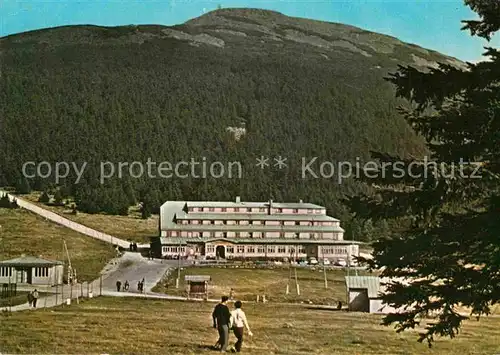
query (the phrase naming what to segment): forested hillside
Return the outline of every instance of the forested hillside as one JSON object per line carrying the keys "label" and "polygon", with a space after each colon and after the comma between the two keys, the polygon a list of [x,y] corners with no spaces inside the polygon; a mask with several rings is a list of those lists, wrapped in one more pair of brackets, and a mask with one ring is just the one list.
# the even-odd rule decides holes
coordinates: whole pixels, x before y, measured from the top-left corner
{"label": "forested hillside", "polygon": [[[89,212],[126,213],[128,205],[143,201],[153,212],[164,200],[232,200],[237,194],[244,200],[308,201],[326,205],[331,215],[347,218],[340,201],[343,193],[359,192],[360,186],[354,178],[338,183],[336,178],[301,178],[301,158],[318,157],[318,161],[350,161],[368,159],[370,150],[417,156],[425,153],[422,141],[398,114],[393,87],[382,79],[399,64],[428,65],[438,61],[460,64],[451,58],[381,35],[344,25],[292,18],[271,11],[225,9],[212,12],[179,26],[130,26],[109,28],[93,26],[73,26],[42,30],[0,38],[2,69],[0,131],[0,186],[16,186],[19,191],[55,189],[54,178],[24,179],[20,173],[24,162],[35,161],[88,163],[83,179],[75,185],[75,173],[59,184],[63,197],[74,196],[78,209]],[[242,178],[136,178],[124,176],[108,179],[102,186],[99,181],[100,162],[156,162],[201,161],[204,156],[208,163],[239,161],[243,168]],[[262,170],[255,167],[256,157],[270,156],[271,167]],[[288,167],[280,170],[272,165],[277,156],[286,156]],[[228,127],[245,129],[239,138]]]}

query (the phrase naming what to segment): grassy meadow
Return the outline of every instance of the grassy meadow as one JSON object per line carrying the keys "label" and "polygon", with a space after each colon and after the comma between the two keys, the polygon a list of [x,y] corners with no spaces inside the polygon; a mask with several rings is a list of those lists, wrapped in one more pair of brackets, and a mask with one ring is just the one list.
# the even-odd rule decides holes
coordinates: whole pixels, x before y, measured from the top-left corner
{"label": "grassy meadow", "polygon": [[83,281],[95,279],[109,260],[116,255],[111,245],[94,239],[46,220],[42,217],[22,209],[0,209],[0,239],[0,260],[4,260],[19,257],[23,254],[27,256],[41,256],[48,259],[53,259],[67,262],[67,258],[63,248],[63,238],[66,242],[72,265],[76,269],[79,280]]}
{"label": "grassy meadow", "polygon": [[106,233],[118,238],[133,242],[142,243],[150,243],[150,237],[158,235],[158,215],[154,215],[146,220],[141,219],[140,213],[137,208],[131,208],[128,216],[123,216],[100,214],[90,214],[79,212],[75,215],[72,214],[70,206],[51,206],[38,202],[41,192],[32,192],[31,194],[19,196],[23,199],[36,204],[41,207],[51,211],[73,221],[97,230],[101,232]]}
{"label": "grassy meadow", "polygon": [[[8,353],[69,354],[193,354],[216,353],[208,348],[217,340],[216,332],[211,326],[211,313],[213,304],[201,302],[193,303],[189,302],[100,297],[78,304],[33,312],[23,312],[0,315],[3,335],[0,339],[0,351]],[[381,316],[339,311],[313,310],[301,305],[282,305],[247,303],[244,307],[254,336],[245,338],[243,353],[256,355],[269,354],[297,355],[302,354],[416,354],[420,355],[431,354],[447,355],[464,354],[494,354],[500,352],[500,319],[492,317],[466,322],[460,335],[453,340],[439,338],[431,350],[424,344],[418,343],[416,330],[397,335],[392,328],[379,325]],[[230,345],[234,343],[234,336],[230,336]]]}
{"label": "grassy meadow", "polygon": [[[339,301],[346,302],[346,295],[345,280],[346,270],[326,270],[328,288],[325,288],[323,268],[319,267],[314,270],[298,268],[297,269],[280,268],[270,269],[248,268],[200,267],[189,267],[181,270],[181,277],[179,289],[174,288],[177,276],[177,271],[173,271],[155,287],[154,291],[175,295],[187,295],[186,289],[187,285],[184,281],[184,275],[211,275],[209,286],[209,298],[218,298],[223,295],[229,295],[230,289],[233,288],[234,298],[254,301],[258,295],[265,295],[270,302],[311,302],[317,304],[335,304]],[[300,295],[296,293],[295,270],[297,273]],[[289,286],[289,295],[286,294],[287,283]],[[360,276],[364,272],[359,272]]]}

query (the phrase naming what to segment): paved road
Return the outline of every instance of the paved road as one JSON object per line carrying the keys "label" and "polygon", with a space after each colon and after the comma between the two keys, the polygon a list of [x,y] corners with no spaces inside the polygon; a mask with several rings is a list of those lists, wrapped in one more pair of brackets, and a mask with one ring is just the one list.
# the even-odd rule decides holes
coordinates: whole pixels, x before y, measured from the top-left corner
{"label": "paved road", "polygon": [[[169,268],[174,268],[177,264],[172,262],[168,263],[161,260],[149,260],[143,257],[139,253],[125,252],[121,257],[114,259],[107,265],[103,271],[102,282],[102,295],[126,297],[134,296],[145,297],[145,295],[137,292],[137,283],[144,278],[145,282],[144,290],[148,297],[168,299],[184,299],[165,295],[152,293],[151,290],[163,277]],[[98,296],[101,291],[101,278],[91,282],[88,288],[86,283],[81,286],[76,284],[72,289],[66,284],[63,288],[58,287],[58,296],[53,294],[39,299],[38,304],[39,308],[48,308],[65,303],[67,298],[73,298],[74,303],[79,296],[88,297],[87,289],[94,294],[92,296]],[[116,285],[117,280],[121,281],[123,285],[127,279],[130,284],[130,288],[128,292],[117,292]],[[27,302],[24,304],[12,307],[11,311],[18,311],[30,309]],[[46,293],[56,293],[55,287],[48,289],[39,286],[38,291]],[[35,287],[22,287],[24,291],[32,290]]]}
{"label": "paved road", "polygon": [[23,199],[8,193],[6,191],[0,190],[0,195],[8,194],[7,195],[11,201],[16,199],[19,207],[23,208],[39,215],[49,220],[59,224],[83,234],[102,241],[128,249],[130,244],[129,242],[98,231],[63,217],[53,212],[49,211]]}
{"label": "paved road", "polygon": [[117,280],[121,281],[122,285],[128,280],[130,287],[129,292],[137,292],[137,285],[144,277],[145,281],[144,291],[149,292],[163,277],[169,268],[175,267],[174,264],[158,259],[153,260],[149,260],[143,257],[138,253],[125,252],[124,255],[117,260],[112,261],[109,266],[105,269],[102,283],[103,291],[116,291],[116,282]]}

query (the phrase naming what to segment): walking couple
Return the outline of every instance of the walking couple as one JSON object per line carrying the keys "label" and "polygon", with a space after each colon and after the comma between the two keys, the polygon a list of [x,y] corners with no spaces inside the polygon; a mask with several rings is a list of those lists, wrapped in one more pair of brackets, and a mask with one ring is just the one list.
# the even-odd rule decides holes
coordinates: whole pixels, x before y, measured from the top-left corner
{"label": "walking couple", "polygon": [[219,339],[215,345],[216,348],[222,352],[226,352],[228,346],[229,336],[229,330],[232,329],[237,341],[231,351],[240,353],[243,341],[244,328],[246,327],[249,335],[253,336],[248,324],[244,311],[241,309],[242,305],[242,301],[236,301],[234,304],[235,308],[231,313],[227,305],[228,296],[222,296],[221,301],[214,309],[212,314],[213,322],[213,327],[217,329],[219,334]]}

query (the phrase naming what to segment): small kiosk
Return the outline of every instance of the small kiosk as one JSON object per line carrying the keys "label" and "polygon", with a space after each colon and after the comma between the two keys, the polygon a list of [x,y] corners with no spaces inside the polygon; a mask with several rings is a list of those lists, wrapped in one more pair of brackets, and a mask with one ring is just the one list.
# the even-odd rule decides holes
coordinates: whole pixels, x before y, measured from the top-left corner
{"label": "small kiosk", "polygon": [[211,280],[211,276],[205,275],[185,275],[185,281],[187,284],[187,298],[201,298],[207,301],[208,297],[208,284]]}

